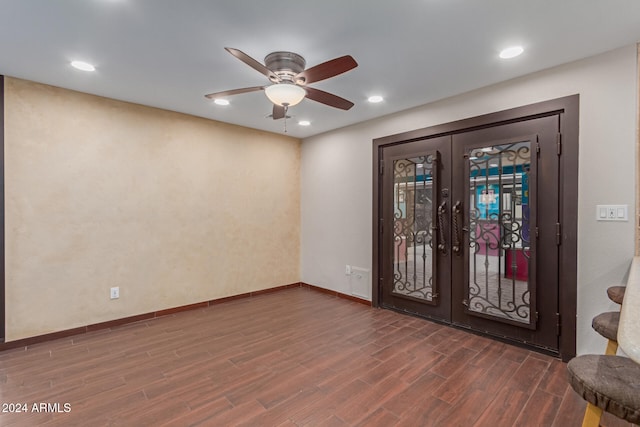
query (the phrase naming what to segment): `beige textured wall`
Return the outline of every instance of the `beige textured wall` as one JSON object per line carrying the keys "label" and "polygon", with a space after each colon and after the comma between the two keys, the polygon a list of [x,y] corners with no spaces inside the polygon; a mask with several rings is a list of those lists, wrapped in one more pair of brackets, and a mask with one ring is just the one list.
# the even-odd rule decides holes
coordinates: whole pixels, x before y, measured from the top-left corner
{"label": "beige textured wall", "polygon": [[[5,78],[6,274],[6,336],[9,341],[133,315],[288,284],[299,281],[300,166],[300,140],[175,113],[97,97],[12,78]],[[120,300],[109,300],[109,287],[120,286]]]}

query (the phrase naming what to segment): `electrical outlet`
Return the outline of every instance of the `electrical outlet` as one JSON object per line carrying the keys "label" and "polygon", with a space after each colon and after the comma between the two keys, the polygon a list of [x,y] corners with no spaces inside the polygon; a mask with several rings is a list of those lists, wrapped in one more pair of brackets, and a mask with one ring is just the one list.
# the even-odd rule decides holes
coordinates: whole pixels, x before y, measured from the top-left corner
{"label": "electrical outlet", "polygon": [[362,298],[370,300],[371,298],[370,269],[369,269],[352,266],[352,273],[349,277],[349,284],[352,295]]}
{"label": "electrical outlet", "polygon": [[118,299],[119,297],[119,287],[111,287],[110,290],[110,299]]}

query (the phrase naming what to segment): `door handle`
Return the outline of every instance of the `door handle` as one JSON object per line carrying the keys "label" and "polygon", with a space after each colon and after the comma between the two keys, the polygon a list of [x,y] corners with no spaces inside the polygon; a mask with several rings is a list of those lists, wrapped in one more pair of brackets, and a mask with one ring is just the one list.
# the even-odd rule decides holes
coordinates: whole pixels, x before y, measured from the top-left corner
{"label": "door handle", "polygon": [[452,252],[458,255],[462,255],[462,247],[461,245],[462,237],[460,233],[459,221],[461,220],[462,208],[462,201],[457,201],[453,207],[453,216],[452,220],[453,226],[453,237]]}
{"label": "door handle", "polygon": [[446,235],[445,231],[446,217],[445,219],[446,213],[446,201],[443,201],[439,206],[437,211],[438,213],[438,219],[439,239],[438,249],[443,255],[447,255],[446,242]]}

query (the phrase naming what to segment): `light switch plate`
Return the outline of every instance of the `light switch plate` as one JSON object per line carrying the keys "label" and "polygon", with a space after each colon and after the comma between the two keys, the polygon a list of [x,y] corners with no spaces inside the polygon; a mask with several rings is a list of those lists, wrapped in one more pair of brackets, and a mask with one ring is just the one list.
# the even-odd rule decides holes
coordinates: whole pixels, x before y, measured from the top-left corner
{"label": "light switch plate", "polygon": [[628,221],[628,205],[596,205],[596,221]]}

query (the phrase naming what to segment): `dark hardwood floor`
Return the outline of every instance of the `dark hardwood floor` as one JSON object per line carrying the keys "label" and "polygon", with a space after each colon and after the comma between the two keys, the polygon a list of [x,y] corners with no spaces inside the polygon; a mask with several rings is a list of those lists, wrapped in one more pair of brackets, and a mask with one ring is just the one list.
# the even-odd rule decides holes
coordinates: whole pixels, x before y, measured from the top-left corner
{"label": "dark hardwood floor", "polygon": [[[10,404],[27,404],[27,412],[0,413],[0,426],[54,425],[59,426],[192,426],[526,426],[580,426],[585,404],[567,385],[565,364],[559,360],[427,321],[341,299],[305,288],[294,288],[113,328],[0,353],[0,401],[6,410]],[[608,415],[603,420],[603,426],[624,426],[630,425]],[[45,412],[34,411],[40,403],[50,404]]]}

